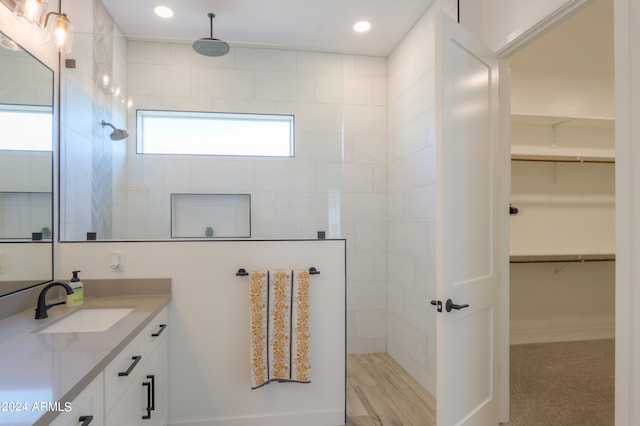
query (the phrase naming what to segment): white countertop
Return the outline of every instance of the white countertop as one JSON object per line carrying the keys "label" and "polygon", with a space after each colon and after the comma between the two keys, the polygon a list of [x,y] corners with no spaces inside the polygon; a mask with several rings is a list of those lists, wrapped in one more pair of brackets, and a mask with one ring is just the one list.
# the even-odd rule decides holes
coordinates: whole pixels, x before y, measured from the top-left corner
{"label": "white countertop", "polygon": [[[34,320],[34,310],[30,309],[0,321],[0,425],[47,425],[58,414],[45,408],[61,400],[60,408],[64,409],[64,402],[72,401],[144,327],[171,300],[169,295],[145,295],[139,296],[102,297],[85,298],[84,304],[78,307],[54,306],[48,310],[49,318],[41,320]],[[101,332],[69,333],[36,333],[41,329],[78,309],[101,307],[130,307],[134,310],[108,329]]]}

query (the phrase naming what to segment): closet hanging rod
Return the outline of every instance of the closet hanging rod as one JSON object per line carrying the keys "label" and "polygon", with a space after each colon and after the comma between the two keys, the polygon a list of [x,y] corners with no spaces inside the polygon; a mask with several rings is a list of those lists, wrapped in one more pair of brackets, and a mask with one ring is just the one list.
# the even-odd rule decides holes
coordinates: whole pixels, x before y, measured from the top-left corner
{"label": "closet hanging rod", "polygon": [[615,261],[615,254],[610,256],[586,257],[579,256],[571,257],[566,256],[532,257],[528,257],[524,256],[521,258],[510,259],[510,263],[515,263],[522,264],[529,263],[527,264],[538,263],[573,263],[596,262],[608,262]]}
{"label": "closet hanging rod", "polygon": [[513,156],[511,161],[519,161],[542,162],[555,162],[578,163],[615,163],[615,159],[601,158],[591,158],[587,159],[579,157],[569,157],[565,158],[559,157],[523,157]]}
{"label": "closet hanging rod", "polygon": [[[246,270],[245,268],[239,268],[235,275],[238,276],[248,276],[249,274]],[[316,275],[320,274],[320,270],[319,272],[315,267],[310,267],[308,271],[310,275]]]}

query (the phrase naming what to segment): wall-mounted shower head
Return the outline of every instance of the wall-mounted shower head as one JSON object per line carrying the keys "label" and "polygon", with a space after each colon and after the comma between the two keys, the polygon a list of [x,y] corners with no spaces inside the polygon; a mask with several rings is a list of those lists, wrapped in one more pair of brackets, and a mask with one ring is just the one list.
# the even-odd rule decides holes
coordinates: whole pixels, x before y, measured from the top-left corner
{"label": "wall-mounted shower head", "polygon": [[222,56],[228,53],[230,49],[229,45],[225,42],[219,39],[213,38],[213,20],[215,17],[215,13],[207,13],[210,20],[210,37],[197,40],[193,43],[193,47],[194,51],[202,55],[215,57],[218,56]]}
{"label": "wall-mounted shower head", "polygon": [[110,139],[114,141],[121,140],[126,138],[129,136],[127,131],[125,130],[119,129],[114,126],[113,125],[102,120],[101,125],[103,126],[101,127],[107,126],[112,127],[113,131],[110,135]]}

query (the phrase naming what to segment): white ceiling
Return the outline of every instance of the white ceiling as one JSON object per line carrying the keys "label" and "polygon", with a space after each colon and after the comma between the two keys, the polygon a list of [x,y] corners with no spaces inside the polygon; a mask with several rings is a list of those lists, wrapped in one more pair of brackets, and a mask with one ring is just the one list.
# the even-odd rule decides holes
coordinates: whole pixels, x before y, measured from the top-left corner
{"label": "white ceiling", "polygon": [[[125,36],[130,39],[181,42],[190,42],[210,35],[208,12],[216,13],[212,37],[226,41],[232,46],[259,46],[288,49],[368,55],[386,58],[435,0],[201,0],[101,0]],[[153,7],[160,4],[168,6],[174,10],[175,16],[166,21],[154,15]],[[353,33],[352,26],[357,20],[369,20],[372,24],[371,31],[363,34]]]}

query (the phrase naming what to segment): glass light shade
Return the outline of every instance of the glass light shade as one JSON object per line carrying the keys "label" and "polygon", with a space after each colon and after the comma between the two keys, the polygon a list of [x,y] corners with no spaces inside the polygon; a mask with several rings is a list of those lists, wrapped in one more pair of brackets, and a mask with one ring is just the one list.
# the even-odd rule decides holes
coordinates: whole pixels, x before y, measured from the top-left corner
{"label": "glass light shade", "polygon": [[47,8],[48,0],[16,0],[14,10],[14,14],[25,19],[29,22],[38,25],[42,22],[43,15]]}
{"label": "glass light shade", "polygon": [[19,46],[12,40],[6,36],[0,33],[0,46],[8,50],[13,51],[18,51],[22,50],[20,46]]}
{"label": "glass light shade", "polygon": [[65,14],[53,14],[57,15],[54,21],[47,24],[47,41],[55,46],[58,51],[67,54],[71,52],[74,33],[74,28],[73,26]]}

